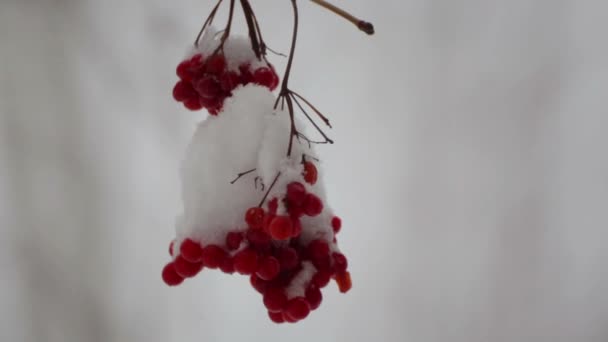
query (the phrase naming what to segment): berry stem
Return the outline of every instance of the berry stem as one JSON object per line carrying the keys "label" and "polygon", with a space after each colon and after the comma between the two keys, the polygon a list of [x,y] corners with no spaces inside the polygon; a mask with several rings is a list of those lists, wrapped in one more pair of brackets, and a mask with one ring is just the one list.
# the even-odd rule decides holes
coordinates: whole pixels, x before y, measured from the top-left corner
{"label": "berry stem", "polygon": [[212,10],[204,23],[195,40],[194,45],[198,47],[200,39],[204,32],[207,27],[212,24],[214,18],[219,8],[219,7],[223,0],[219,0],[215,6]]}
{"label": "berry stem", "polygon": [[273,181],[266,192],[264,196],[258,205],[258,207],[262,207],[270,192],[276,183],[281,174],[280,170],[275,177]]}
{"label": "berry stem", "polygon": [[312,0],[310,1],[338,15],[352,23],[360,30],[364,32],[369,35],[374,35],[374,28],[372,23],[362,20],[356,17],[342,9],[338,7],[323,0]]}
{"label": "berry stem", "polygon": [[[325,143],[334,144],[333,140],[329,138],[310,116],[304,109],[295,96],[293,92],[291,92],[291,94],[290,99],[294,99],[293,100],[302,112],[316,129],[323,137],[325,140],[324,144]],[[328,121],[325,123],[329,125]],[[289,106],[289,101],[288,104]]]}
{"label": "berry stem", "polygon": [[253,50],[259,61],[266,53],[266,46],[263,40],[260,29],[258,24],[257,19],[250,4],[248,0],[240,0],[240,1],[248,28],[249,37]]}
{"label": "berry stem", "polygon": [[256,168],[253,168],[253,169],[239,173],[235,179],[230,182],[230,184],[234,184],[235,183],[242,177],[255,171],[256,171]]}
{"label": "berry stem", "polygon": [[318,109],[307,100],[303,97],[294,91],[291,91],[292,95],[293,95],[300,99],[308,105],[321,119],[329,128],[333,128],[332,127],[328,118],[323,115]]}

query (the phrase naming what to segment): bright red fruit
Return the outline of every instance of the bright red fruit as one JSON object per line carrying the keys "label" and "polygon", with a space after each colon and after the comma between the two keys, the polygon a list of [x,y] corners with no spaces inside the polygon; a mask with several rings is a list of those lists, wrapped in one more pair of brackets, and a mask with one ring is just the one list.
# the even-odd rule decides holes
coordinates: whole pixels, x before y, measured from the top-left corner
{"label": "bright red fruit", "polygon": [[183,61],[177,66],[176,71],[177,76],[181,79],[185,81],[190,81],[192,77],[191,73],[190,72],[191,62],[188,60],[184,61]]}
{"label": "bright red fruit", "polygon": [[264,209],[263,209],[259,207],[253,207],[249,209],[248,209],[245,215],[245,220],[249,227],[253,229],[262,229],[265,214]]}
{"label": "bright red fruit", "polygon": [[232,258],[229,256],[228,256],[224,258],[221,265],[220,266],[220,270],[225,273],[230,274],[234,273],[235,271],[234,264]]}
{"label": "bright red fruit", "polygon": [[273,279],[279,274],[280,270],[280,263],[276,258],[272,256],[268,256],[263,258],[259,261],[258,268],[256,273],[258,277],[264,280],[268,281]]}
{"label": "bright red fruit", "polygon": [[306,190],[303,184],[299,182],[292,182],[287,185],[286,198],[291,206],[299,207],[303,205],[306,199]]}
{"label": "bright red fruit", "polygon": [[243,234],[240,232],[229,232],[226,237],[226,245],[229,250],[235,250],[239,248],[241,243],[243,239]]}
{"label": "bright red fruit", "polygon": [[253,288],[260,293],[263,294],[266,292],[268,286],[268,282],[261,279],[257,276],[257,275],[253,274],[250,277],[250,282]]}
{"label": "bright red fruit", "polygon": [[270,223],[269,228],[269,232],[272,238],[278,240],[287,240],[292,236],[293,232],[293,226],[290,218],[286,216],[276,216]]}
{"label": "bright red fruit", "polygon": [[249,242],[253,245],[258,252],[266,252],[270,251],[271,245],[271,238],[268,234],[261,230],[253,229],[247,230],[247,238]]}
{"label": "bright red fruit", "polygon": [[278,209],[278,199],[276,198],[274,198],[270,200],[268,204],[268,209],[269,213],[276,215],[276,213]]}
{"label": "bright red fruit", "polygon": [[309,255],[312,260],[319,260],[325,258],[329,255],[329,245],[324,240],[318,239],[314,239],[316,240],[311,241],[308,246],[307,249]]}
{"label": "bright red fruit", "polygon": [[177,82],[173,89],[173,96],[176,101],[181,102],[185,101],[189,99],[194,98],[198,96],[197,92],[194,89],[191,84],[185,81],[182,80]]}
{"label": "bright red fruit", "polygon": [[311,285],[306,291],[305,297],[308,302],[311,310],[313,310],[317,309],[320,305],[322,301],[322,294],[318,287],[314,286],[316,285]]}
{"label": "bright red fruit", "polygon": [[275,323],[280,324],[285,322],[285,318],[284,320],[283,315],[281,312],[274,312],[268,311],[268,314],[271,320]]}
{"label": "bright red fruit", "polygon": [[165,283],[170,286],[174,286],[178,285],[183,282],[184,278],[177,273],[176,271],[173,263],[169,263],[163,268],[162,273],[162,278]]}
{"label": "bright red fruit", "polygon": [[173,251],[174,247],[174,240],[170,242],[169,249],[169,255],[172,256],[173,256],[174,250]]}
{"label": "bright red fruit", "polygon": [[257,254],[253,249],[247,248],[237,253],[234,257],[234,266],[236,271],[241,274],[249,275],[253,273],[257,270],[257,265],[258,261]]}
{"label": "bright red fruit", "polygon": [[297,252],[294,248],[289,247],[279,250],[278,255],[280,266],[282,270],[289,270],[293,269],[298,266],[299,262],[299,258]]}
{"label": "bright red fruit", "polygon": [[336,234],[341,230],[341,226],[342,224],[341,220],[338,216],[334,216],[331,221],[331,225],[335,234]]}
{"label": "bright red fruit", "polygon": [[287,302],[287,297],[283,290],[279,288],[269,288],[264,294],[263,301],[265,306],[269,311],[274,312],[282,311],[285,306]]}
{"label": "bright red fruit", "polygon": [[192,98],[185,101],[184,102],[184,106],[188,109],[192,111],[194,111],[199,110],[203,108],[202,104],[200,102],[198,97],[194,98]]}
{"label": "bright red fruit", "polygon": [[316,167],[312,162],[309,161],[305,161],[303,165],[304,169],[303,173],[304,179],[308,184],[314,185],[317,181],[318,175],[318,171]]}
{"label": "bright red fruit", "polygon": [[320,269],[313,277],[312,281],[318,288],[322,288],[326,286],[329,282],[331,278],[331,274],[329,271],[321,270]]}
{"label": "bright red fruit", "polygon": [[340,253],[334,253],[332,254],[333,260],[333,266],[336,273],[341,273],[345,272],[348,266],[347,258],[342,254]]}
{"label": "bright red fruit", "polygon": [[220,77],[219,82],[220,80],[220,85],[223,91],[228,92],[230,92],[236,88],[239,84],[240,80],[240,76],[236,72],[230,71],[225,71]]}
{"label": "bright red fruit", "polygon": [[248,84],[253,80],[253,76],[250,70],[250,65],[248,64],[244,64],[239,66],[240,76],[240,83],[244,85]]}
{"label": "bright red fruit", "polygon": [[226,60],[223,55],[219,55],[217,54],[208,58],[208,59],[206,63],[206,70],[208,73],[215,74],[220,74],[223,72],[227,65]]}
{"label": "bright red fruit", "polygon": [[304,211],[306,215],[310,216],[314,216],[318,215],[322,212],[323,208],[323,204],[320,198],[315,195],[309,192],[306,196],[304,207]]}
{"label": "bright red fruit", "polygon": [[274,71],[269,68],[265,67],[261,67],[256,70],[253,75],[253,82],[260,85],[268,87],[270,90],[274,90],[278,84],[278,78]]}
{"label": "bright red fruit", "polygon": [[194,88],[202,98],[215,100],[222,94],[222,90],[218,81],[216,77],[211,75],[206,75],[199,80],[194,83]]}
{"label": "bright red fruit", "polygon": [[310,307],[305,298],[301,297],[297,297],[289,301],[285,310],[286,315],[293,320],[298,321],[303,319],[307,317],[310,312]]}
{"label": "bright red fruit", "polygon": [[188,261],[193,263],[200,262],[202,255],[202,249],[200,244],[190,239],[185,239],[180,246],[180,252],[183,257]]}
{"label": "bright red fruit", "polygon": [[202,270],[203,266],[201,262],[196,263],[192,263],[188,261],[180,255],[173,262],[175,270],[180,276],[186,278],[194,276]]}
{"label": "bright red fruit", "polygon": [[201,254],[202,252],[202,261],[204,266],[214,269],[219,267],[227,256],[227,253],[220,247],[216,245],[208,245],[203,248]]}

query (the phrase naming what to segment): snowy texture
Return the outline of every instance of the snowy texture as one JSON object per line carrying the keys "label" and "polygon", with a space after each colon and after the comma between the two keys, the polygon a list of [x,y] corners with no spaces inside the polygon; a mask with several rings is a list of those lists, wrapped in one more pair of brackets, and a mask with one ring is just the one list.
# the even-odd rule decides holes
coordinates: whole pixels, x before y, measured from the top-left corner
{"label": "snowy texture", "polygon": [[[289,114],[279,110],[273,110],[275,98],[268,89],[254,85],[236,88],[232,98],[227,99],[224,110],[216,117],[209,117],[199,125],[188,148],[181,170],[184,213],[177,220],[177,234],[178,242],[185,238],[192,238],[203,243],[222,244],[226,233],[230,231],[245,230],[247,226],[244,220],[244,214],[247,209],[257,205],[276,176],[278,171],[282,173],[270,192],[267,199],[284,197],[286,185],[291,182],[298,181],[304,184],[309,192],[313,192],[326,204],[325,189],[321,180],[314,185],[305,184],[302,176],[301,155],[317,156],[307,143],[294,141],[293,158],[285,158],[289,135]],[[327,204],[319,216],[302,218],[311,229],[302,232],[302,239],[309,241],[316,237],[323,238],[330,244],[334,236],[329,223],[333,214]],[[233,184],[230,183],[240,173],[255,168],[257,170],[244,176]],[[285,213],[285,208],[280,204],[278,214]],[[254,181],[259,175],[261,183]],[[262,192],[262,183],[266,186]]]}
{"label": "snowy texture", "polygon": [[[245,64],[249,64],[254,69],[268,65],[265,61],[257,59],[251,47],[251,43],[247,37],[239,35],[230,35],[223,46],[223,52],[226,57],[228,70],[237,71],[239,66]],[[198,46],[194,46],[188,50],[185,57],[190,58],[197,54],[201,54],[206,57],[214,53],[220,43],[223,32],[219,31],[213,26],[207,29],[201,37]]]}

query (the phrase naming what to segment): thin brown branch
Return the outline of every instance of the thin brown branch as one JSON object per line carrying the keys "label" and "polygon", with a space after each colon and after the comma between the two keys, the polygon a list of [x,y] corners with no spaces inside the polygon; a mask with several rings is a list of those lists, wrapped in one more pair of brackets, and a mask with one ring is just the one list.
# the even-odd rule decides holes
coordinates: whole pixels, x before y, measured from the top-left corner
{"label": "thin brown branch", "polygon": [[199,32],[195,40],[194,45],[198,47],[198,46],[200,39],[204,32],[207,27],[212,24],[214,18],[219,8],[219,7],[223,0],[219,0],[214,7],[207,18]]}
{"label": "thin brown branch", "polygon": [[258,207],[262,207],[270,192],[276,183],[281,174],[281,172],[278,172],[270,186],[266,192],[262,199],[258,205]]}
{"label": "thin brown branch", "polygon": [[325,143],[334,144],[333,140],[328,137],[324,132],[314,121],[302,106],[297,99],[293,96],[293,91],[291,97],[301,111],[316,129],[323,137],[325,139]]}
{"label": "thin brown branch", "polygon": [[303,97],[297,93],[293,91],[291,91],[291,93],[306,103],[307,106],[313,110],[326,125],[330,128],[332,128],[332,127],[328,118],[323,115],[318,109],[307,100]]}
{"label": "thin brown branch", "polygon": [[369,35],[374,35],[374,28],[372,23],[362,20],[356,17],[342,9],[338,7],[323,0],[312,0],[310,1],[338,15],[352,23],[360,30],[364,32]]}
{"label": "thin brown branch", "polygon": [[256,171],[256,168],[253,168],[253,169],[243,172],[239,173],[235,179],[230,182],[230,184],[234,184],[235,183],[242,177],[255,171]]}

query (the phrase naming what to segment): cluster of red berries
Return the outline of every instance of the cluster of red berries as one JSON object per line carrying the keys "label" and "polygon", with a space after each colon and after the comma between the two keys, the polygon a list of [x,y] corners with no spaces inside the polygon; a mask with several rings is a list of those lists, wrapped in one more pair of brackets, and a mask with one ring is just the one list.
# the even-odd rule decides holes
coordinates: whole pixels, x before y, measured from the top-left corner
{"label": "cluster of red berries", "polygon": [[226,58],[221,54],[214,54],[205,59],[202,54],[197,54],[192,57],[181,62],[177,67],[177,75],[180,79],[173,88],[173,96],[176,101],[183,102],[184,106],[193,111],[206,108],[211,115],[216,115],[221,111],[224,101],[237,86],[252,83],[267,87],[272,91],[279,85],[279,79],[271,64],[252,70],[249,64],[240,65],[237,71],[228,70]]}
{"label": "cluster of red berries", "polygon": [[[288,215],[277,215],[279,199],[274,198],[269,201],[267,210],[257,207],[248,209],[244,215],[248,228],[244,231],[234,231],[227,234],[223,245],[203,245],[190,239],[185,239],[180,246],[179,254],[163,269],[162,278],[170,286],[178,285],[186,278],[194,276],[204,268],[217,269],[230,274],[236,272],[250,277],[251,284],[263,297],[263,302],[272,321],[278,323],[289,322],[293,323],[303,319],[320,306],[322,299],[321,289],[327,285],[331,278],[335,279],[341,292],[347,292],[352,286],[346,257],[340,253],[331,251],[329,243],[322,239],[316,239],[304,244],[300,236],[302,229],[300,219],[303,215],[312,216],[319,215],[323,209],[323,204],[317,196],[307,191],[302,183],[294,182],[287,185],[286,195],[282,200]],[[314,271],[304,290],[304,296],[288,298],[287,290],[295,277],[303,270],[305,261],[315,266]],[[304,180],[312,185],[316,182],[317,170],[313,163],[306,162],[304,169]],[[333,217],[330,223],[335,235],[341,230],[341,220],[337,217]],[[172,257],[176,253],[171,243],[169,250]]]}

